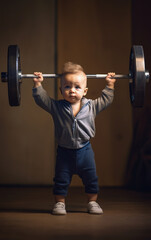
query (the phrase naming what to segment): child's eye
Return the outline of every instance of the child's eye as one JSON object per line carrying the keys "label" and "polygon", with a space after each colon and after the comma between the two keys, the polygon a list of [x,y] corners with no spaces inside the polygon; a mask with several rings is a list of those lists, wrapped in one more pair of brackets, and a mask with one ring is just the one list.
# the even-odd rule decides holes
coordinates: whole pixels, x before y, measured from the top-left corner
{"label": "child's eye", "polygon": [[68,86],[65,86],[65,89],[70,89],[70,86],[66,85]]}
{"label": "child's eye", "polygon": [[80,89],[80,86],[76,86],[76,89]]}

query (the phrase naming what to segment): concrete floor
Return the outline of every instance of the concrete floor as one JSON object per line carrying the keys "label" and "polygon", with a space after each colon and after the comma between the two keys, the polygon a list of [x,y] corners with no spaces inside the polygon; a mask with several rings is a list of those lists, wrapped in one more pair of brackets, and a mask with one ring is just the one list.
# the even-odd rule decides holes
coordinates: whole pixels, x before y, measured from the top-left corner
{"label": "concrete floor", "polygon": [[142,193],[124,189],[110,188],[102,188],[98,201],[101,205],[104,211],[104,215],[91,215],[86,212],[86,207],[87,203],[83,188],[70,188],[66,203],[68,214],[65,216],[55,216],[50,213],[54,202],[52,194],[52,189],[47,187],[38,188],[38,187],[30,188],[32,187],[0,187],[0,240],[28,240],[32,239],[41,240],[53,239],[58,240],[62,239],[71,240],[79,239],[104,240],[112,239],[121,240],[151,240],[151,193]]}

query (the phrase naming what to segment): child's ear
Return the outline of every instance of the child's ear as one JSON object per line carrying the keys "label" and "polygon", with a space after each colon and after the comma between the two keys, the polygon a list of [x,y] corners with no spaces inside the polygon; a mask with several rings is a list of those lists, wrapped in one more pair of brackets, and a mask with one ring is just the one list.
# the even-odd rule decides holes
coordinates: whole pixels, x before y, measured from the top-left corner
{"label": "child's ear", "polygon": [[84,96],[87,94],[88,90],[88,88],[85,88],[84,91]]}

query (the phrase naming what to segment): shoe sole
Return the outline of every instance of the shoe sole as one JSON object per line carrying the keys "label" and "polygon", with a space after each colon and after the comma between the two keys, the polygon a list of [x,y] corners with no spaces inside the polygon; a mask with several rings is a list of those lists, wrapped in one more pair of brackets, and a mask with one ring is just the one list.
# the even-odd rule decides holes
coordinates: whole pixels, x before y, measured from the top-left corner
{"label": "shoe sole", "polygon": [[66,215],[68,213],[66,211],[62,212],[58,212],[52,211],[52,214],[55,215]]}

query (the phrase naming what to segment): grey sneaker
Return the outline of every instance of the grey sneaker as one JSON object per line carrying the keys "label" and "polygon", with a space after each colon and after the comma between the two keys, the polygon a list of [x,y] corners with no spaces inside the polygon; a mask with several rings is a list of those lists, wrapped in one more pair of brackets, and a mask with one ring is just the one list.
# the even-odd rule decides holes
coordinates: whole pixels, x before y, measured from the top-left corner
{"label": "grey sneaker", "polygon": [[97,202],[93,201],[90,201],[88,204],[88,213],[93,214],[103,214],[103,210],[102,209]]}
{"label": "grey sneaker", "polygon": [[52,214],[57,215],[65,215],[66,213],[65,204],[62,202],[57,202],[54,206],[53,211],[52,209]]}

